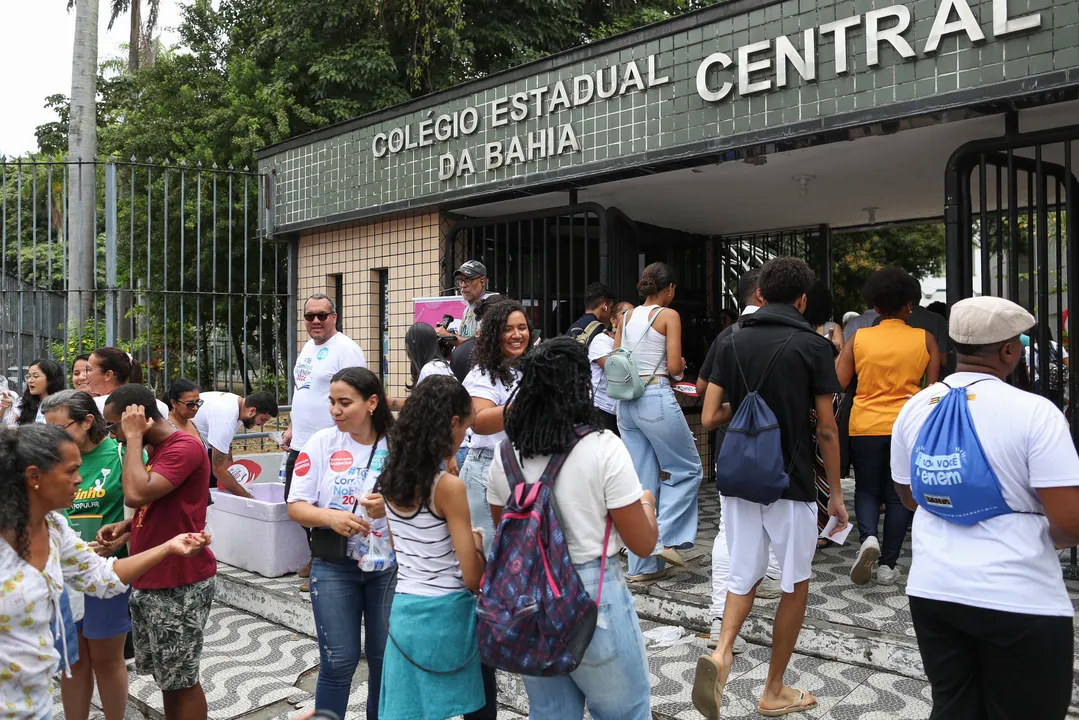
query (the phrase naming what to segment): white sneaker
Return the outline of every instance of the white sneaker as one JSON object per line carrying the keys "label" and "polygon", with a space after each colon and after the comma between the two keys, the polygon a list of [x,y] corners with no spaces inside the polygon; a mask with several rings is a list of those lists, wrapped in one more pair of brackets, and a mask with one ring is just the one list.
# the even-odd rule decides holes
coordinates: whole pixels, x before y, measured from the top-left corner
{"label": "white sneaker", "polygon": [[[714,649],[717,647],[721,632],[722,618],[714,618],[711,625],[710,636],[707,642],[707,648]],[[735,654],[740,654],[746,651],[748,644],[741,636],[737,636],[734,643],[732,651]]]}
{"label": "white sneaker", "polygon": [[865,585],[871,580],[874,563],[879,559],[880,553],[879,543],[876,537],[870,535],[862,544],[856,559],[850,571],[850,578],[855,585]]}
{"label": "white sneaker", "polygon": [[880,566],[877,571],[876,576],[876,582],[878,585],[887,586],[895,585],[901,575],[899,568],[891,568],[887,566]]}
{"label": "white sneaker", "polygon": [[756,597],[764,599],[776,599],[781,597],[783,593],[780,580],[765,577],[759,584],[756,591]]}

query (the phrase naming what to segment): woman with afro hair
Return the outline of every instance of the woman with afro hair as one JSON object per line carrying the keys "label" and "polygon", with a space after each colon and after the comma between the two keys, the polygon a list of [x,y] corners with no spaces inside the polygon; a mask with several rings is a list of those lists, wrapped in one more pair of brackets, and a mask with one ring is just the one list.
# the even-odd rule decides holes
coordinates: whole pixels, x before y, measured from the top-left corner
{"label": "woman with afro hair", "polygon": [[487,499],[488,473],[494,454],[495,447],[506,437],[504,430],[504,410],[520,377],[518,362],[531,346],[532,326],[523,306],[517,301],[507,299],[485,308],[474,351],[475,364],[462,383],[472,399],[474,417],[471,445],[460,475],[467,489],[473,523],[482,530],[484,537],[484,553],[489,552],[493,540],[494,528]]}
{"label": "woman with afro hair", "polygon": [[[903,505],[892,482],[890,466],[892,426],[906,401],[924,387],[937,381],[940,368],[940,354],[933,335],[922,329],[912,328],[907,324],[912,308],[909,274],[900,267],[886,267],[873,273],[863,287],[863,298],[881,317],[873,327],[859,329],[844,347],[837,361],[837,373],[841,387],[846,389],[857,374],[858,383],[850,420],[850,450],[855,479],[855,506],[861,547],[851,571],[851,580],[858,585],[865,585],[872,577],[875,563],[880,559],[875,581],[881,585],[894,585],[900,575],[896,566],[913,514]],[[877,539],[881,503],[885,505],[883,544]]]}
{"label": "woman with afro hair", "polygon": [[590,596],[603,599],[597,627],[579,667],[568,675],[557,677],[523,677],[532,717],[581,720],[586,703],[593,717],[650,720],[650,685],[644,640],[618,554],[623,545],[641,556],[650,554],[658,538],[654,495],[641,487],[628,450],[613,432],[599,429],[599,418],[593,405],[590,362],[582,345],[566,335],[542,343],[521,360],[521,378],[504,422],[508,438],[499,448],[490,469],[488,499],[497,522],[511,495],[510,474],[530,485],[541,478],[553,456],[566,455],[559,475],[549,479],[571,561]]}

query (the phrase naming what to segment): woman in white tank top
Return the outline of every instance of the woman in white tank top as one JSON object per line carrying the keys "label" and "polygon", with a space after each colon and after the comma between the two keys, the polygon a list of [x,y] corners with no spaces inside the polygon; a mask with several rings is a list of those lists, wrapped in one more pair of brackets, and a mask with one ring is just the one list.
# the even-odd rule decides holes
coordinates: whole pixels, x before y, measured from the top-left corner
{"label": "woman in white tank top", "polygon": [[645,393],[639,399],[619,402],[618,412],[619,429],[643,487],[658,498],[660,537],[651,556],[641,557],[630,553],[629,581],[663,578],[667,572],[664,561],[680,566],[686,565],[679,550],[693,547],[697,533],[698,509],[697,492],[703,476],[701,461],[692,432],[670,386],[671,378],[679,379],[685,368],[681,342],[682,328],[679,314],[669,307],[675,296],[675,279],[672,269],[664,263],[653,263],[646,267],[638,284],[638,291],[645,299],[641,306],[629,311],[619,326],[614,346],[631,350],[638,372],[646,382]]}
{"label": "woman in white tank top", "polygon": [[473,526],[465,483],[457,476],[440,470],[443,460],[456,452],[472,422],[472,399],[466,389],[453,376],[433,376],[416,386],[391,432],[391,454],[380,480],[398,563],[398,579],[391,612],[382,675],[379,720],[432,720],[463,715],[468,720],[495,716],[496,691],[494,671],[481,667],[478,654],[474,592],[478,589],[485,566],[481,532]]}

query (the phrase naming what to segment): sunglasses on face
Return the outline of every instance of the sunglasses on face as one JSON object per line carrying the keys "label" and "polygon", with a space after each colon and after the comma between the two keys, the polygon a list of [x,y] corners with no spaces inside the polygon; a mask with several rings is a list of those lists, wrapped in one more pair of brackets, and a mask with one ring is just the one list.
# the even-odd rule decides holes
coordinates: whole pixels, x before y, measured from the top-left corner
{"label": "sunglasses on face", "polygon": [[185,401],[181,403],[185,406],[190,410],[192,410],[203,407],[204,401],[200,399],[196,401]]}
{"label": "sunglasses on face", "polygon": [[304,313],[304,319],[309,322],[313,322],[317,319],[320,321],[324,321],[334,313],[321,312],[316,313]]}
{"label": "sunglasses on face", "polygon": [[117,427],[121,424],[122,420],[111,423],[107,423],[104,427],[109,435],[114,435]]}

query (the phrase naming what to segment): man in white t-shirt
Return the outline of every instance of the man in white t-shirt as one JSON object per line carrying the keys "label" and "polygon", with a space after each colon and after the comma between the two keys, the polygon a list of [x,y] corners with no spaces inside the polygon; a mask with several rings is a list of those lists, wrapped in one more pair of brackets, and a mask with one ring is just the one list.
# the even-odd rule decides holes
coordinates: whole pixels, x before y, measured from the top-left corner
{"label": "man in white t-shirt", "polygon": [[[1075,545],[1079,539],[1079,459],[1064,415],[1048,400],[1004,383],[1017,366],[1023,350],[1019,335],[1035,324],[1035,318],[1020,306],[998,297],[978,297],[956,302],[951,311],[948,330],[957,354],[957,372],[909,399],[897,418],[892,432],[891,472],[902,501],[915,512],[912,531],[913,557],[907,588],[915,632],[933,696],[932,720],[979,718],[1065,718],[1071,700],[1073,651],[1073,607],[1063,581],[1057,548]],[[964,388],[972,431],[963,429],[963,422],[933,418],[934,409],[949,410],[942,401],[952,388]],[[977,471],[983,455],[991,472]],[[969,525],[962,518],[986,517]]]}
{"label": "man in white t-shirt", "polygon": [[602,427],[619,435],[616,413],[617,409],[616,403],[607,394],[607,384],[603,368],[607,357],[614,351],[614,336],[608,332],[616,300],[613,291],[604,284],[596,282],[586,287],[584,300],[586,312],[569,327],[568,334],[585,347],[590,361],[593,404],[599,412]]}
{"label": "man in white t-shirt", "polygon": [[273,393],[262,391],[243,397],[231,393],[212,391],[199,394],[202,405],[192,421],[201,436],[209,454],[212,472],[210,483],[211,488],[219,487],[235,495],[251,497],[250,493],[233,477],[229,470],[233,462],[231,446],[237,430],[241,425],[247,429],[262,425],[278,415],[278,402]]}
{"label": "man in white t-shirt", "polygon": [[[283,436],[281,447],[287,454],[285,472],[285,497],[289,494],[296,460],[308,440],[318,431],[333,426],[329,401],[329,388],[332,377],[340,370],[350,367],[366,367],[365,355],[359,345],[350,338],[337,330],[337,309],[332,299],[320,292],[309,297],[304,306],[304,322],[309,339],[298,356],[294,372],[295,389],[291,405],[290,424]],[[309,566],[300,573],[305,578],[309,573]]]}

